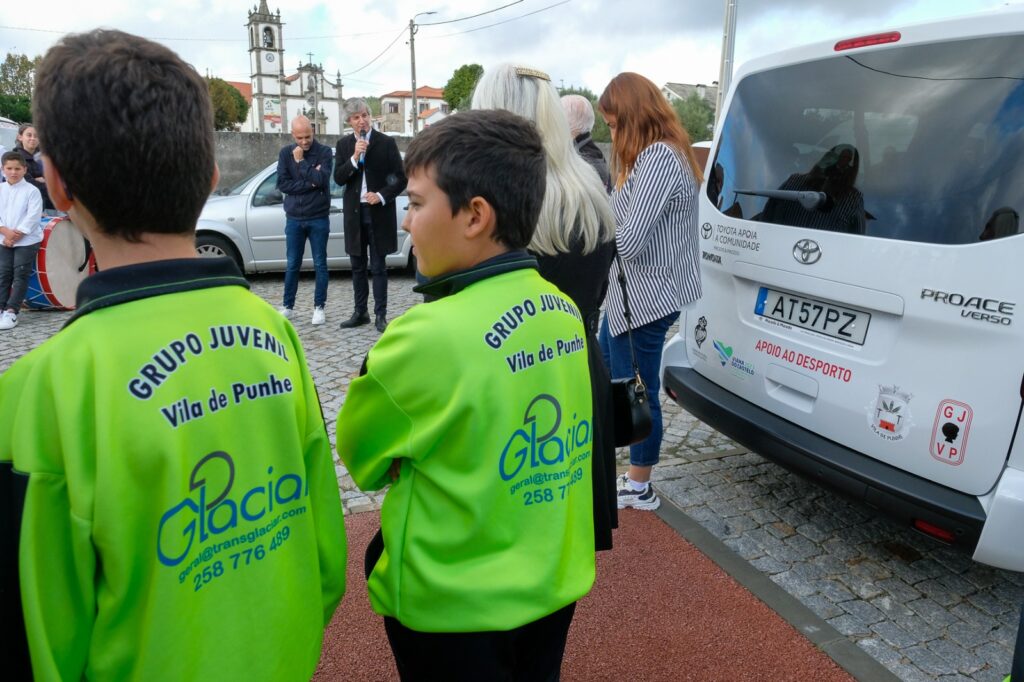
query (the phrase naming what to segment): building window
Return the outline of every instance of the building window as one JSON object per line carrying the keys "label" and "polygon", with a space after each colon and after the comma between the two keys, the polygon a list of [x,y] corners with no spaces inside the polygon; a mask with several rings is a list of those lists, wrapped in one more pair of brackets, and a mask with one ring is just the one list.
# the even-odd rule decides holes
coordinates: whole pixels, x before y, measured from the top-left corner
{"label": "building window", "polygon": [[265,27],[263,30],[263,46],[270,49],[274,48],[274,35],[272,29],[269,27]]}
{"label": "building window", "polygon": [[392,114],[399,114],[399,108],[398,103],[394,102],[390,102],[387,104],[388,110],[387,108],[387,113]]}
{"label": "building window", "polygon": [[449,112],[449,106],[447,103],[443,103],[440,108],[442,113],[447,115]]}
{"label": "building window", "polygon": [[429,108],[429,102],[419,102],[418,105],[419,109],[419,113],[421,113],[425,111]]}

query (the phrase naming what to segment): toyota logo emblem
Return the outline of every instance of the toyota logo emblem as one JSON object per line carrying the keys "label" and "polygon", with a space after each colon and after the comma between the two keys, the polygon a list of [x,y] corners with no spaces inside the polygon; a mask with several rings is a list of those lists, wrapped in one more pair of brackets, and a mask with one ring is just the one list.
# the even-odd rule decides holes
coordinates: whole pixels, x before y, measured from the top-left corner
{"label": "toyota logo emblem", "polygon": [[792,252],[793,256],[799,263],[807,265],[814,264],[820,260],[822,253],[821,249],[817,242],[809,239],[802,239],[795,244]]}
{"label": "toyota logo emblem", "polygon": [[705,222],[701,227],[701,234],[702,238],[707,239],[711,237],[712,233],[712,224]]}

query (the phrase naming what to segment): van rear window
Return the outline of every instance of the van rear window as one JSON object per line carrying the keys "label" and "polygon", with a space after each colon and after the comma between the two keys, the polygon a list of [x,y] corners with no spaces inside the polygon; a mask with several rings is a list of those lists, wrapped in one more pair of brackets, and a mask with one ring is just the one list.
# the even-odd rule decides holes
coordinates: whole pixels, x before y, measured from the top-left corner
{"label": "van rear window", "polygon": [[738,84],[720,136],[718,151],[706,186],[709,199],[726,215],[755,221],[911,241],[945,244],[963,244],[1019,234],[1024,203],[1024,59],[1024,36],[1006,36],[894,48],[828,58],[749,75]]}

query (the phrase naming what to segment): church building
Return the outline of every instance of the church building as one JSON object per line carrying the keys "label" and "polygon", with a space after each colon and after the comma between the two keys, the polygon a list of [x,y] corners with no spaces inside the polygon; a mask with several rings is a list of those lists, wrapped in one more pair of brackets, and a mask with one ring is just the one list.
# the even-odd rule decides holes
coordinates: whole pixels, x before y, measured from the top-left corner
{"label": "church building", "polygon": [[259,6],[249,11],[247,27],[251,70],[251,104],[247,120],[241,127],[241,132],[289,133],[291,119],[301,114],[307,116],[313,125],[315,134],[340,134],[345,127],[341,77],[339,71],[333,81],[326,77],[322,65],[300,62],[297,70],[286,75],[284,60],[283,27],[280,12],[271,13],[265,0],[260,0]]}

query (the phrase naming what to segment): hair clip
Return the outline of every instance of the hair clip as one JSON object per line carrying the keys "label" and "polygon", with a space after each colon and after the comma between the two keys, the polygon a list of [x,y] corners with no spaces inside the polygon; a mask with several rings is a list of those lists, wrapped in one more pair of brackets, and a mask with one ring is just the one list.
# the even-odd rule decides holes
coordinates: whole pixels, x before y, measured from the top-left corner
{"label": "hair clip", "polygon": [[550,82],[550,77],[544,72],[534,69],[526,67],[515,67],[515,71],[518,76],[527,77],[531,77]]}

